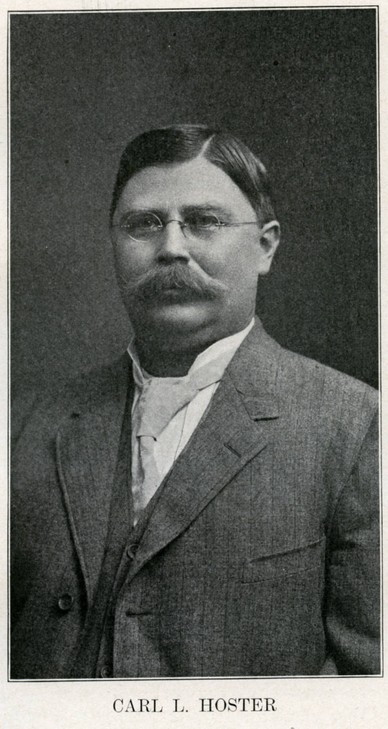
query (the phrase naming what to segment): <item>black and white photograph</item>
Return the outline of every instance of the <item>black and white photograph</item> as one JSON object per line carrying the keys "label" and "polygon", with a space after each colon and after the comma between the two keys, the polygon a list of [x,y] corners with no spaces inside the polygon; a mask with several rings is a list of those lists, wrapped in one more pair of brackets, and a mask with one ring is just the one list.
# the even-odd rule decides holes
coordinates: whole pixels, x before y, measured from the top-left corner
{"label": "black and white photograph", "polygon": [[[258,717],[274,729],[338,726],[318,722],[312,714],[293,719],[279,703],[278,689],[351,690],[352,680],[362,692],[383,680],[381,516],[380,299],[379,6],[197,6],[181,2],[178,7],[14,8],[8,10],[9,369],[8,640],[7,681],[10,689],[95,691],[109,696],[105,728],[130,721],[178,726],[218,725],[257,726]],[[100,723],[59,723],[34,716],[26,727],[99,727]],[[179,690],[193,686],[191,706]],[[383,728],[378,711],[370,725]]]}

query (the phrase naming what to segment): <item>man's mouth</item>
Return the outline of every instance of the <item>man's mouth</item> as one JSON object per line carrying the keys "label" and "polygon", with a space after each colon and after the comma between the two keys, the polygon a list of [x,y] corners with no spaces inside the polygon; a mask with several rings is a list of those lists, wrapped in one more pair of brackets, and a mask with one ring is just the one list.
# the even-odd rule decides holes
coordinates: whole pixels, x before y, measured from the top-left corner
{"label": "man's mouth", "polygon": [[188,287],[184,287],[171,284],[158,290],[152,297],[147,298],[148,303],[152,303],[152,301],[166,302],[167,301],[185,302],[202,300],[208,298],[205,293],[196,291]]}

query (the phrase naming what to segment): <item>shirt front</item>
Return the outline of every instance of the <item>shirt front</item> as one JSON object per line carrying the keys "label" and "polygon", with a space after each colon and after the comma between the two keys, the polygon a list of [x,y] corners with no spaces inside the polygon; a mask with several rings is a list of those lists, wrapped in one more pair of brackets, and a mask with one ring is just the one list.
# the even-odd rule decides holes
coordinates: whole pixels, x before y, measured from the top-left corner
{"label": "shirt front", "polygon": [[[174,415],[156,440],[154,446],[154,457],[159,474],[159,485],[166,476],[198,425],[219,385],[220,380],[200,390],[191,401]],[[135,391],[132,408],[132,435],[131,439],[132,457],[132,481],[133,489],[139,488],[141,477],[139,445],[136,428],[136,411],[144,382],[155,379],[141,368],[133,337],[127,350],[132,360],[135,385]],[[188,375],[223,356],[224,371],[254,324],[254,317],[247,327],[241,331],[214,343],[198,355],[190,369]],[[139,517],[135,510],[135,524]],[[165,380],[169,378],[159,378]]]}

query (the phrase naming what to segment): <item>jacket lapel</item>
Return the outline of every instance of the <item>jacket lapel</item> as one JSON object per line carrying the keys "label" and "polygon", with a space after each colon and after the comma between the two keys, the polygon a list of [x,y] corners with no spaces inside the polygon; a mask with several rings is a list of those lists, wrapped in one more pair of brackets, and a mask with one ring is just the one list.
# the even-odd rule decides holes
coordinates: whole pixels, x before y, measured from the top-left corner
{"label": "jacket lapel", "polygon": [[70,410],[57,433],[56,446],[56,453],[59,478],[68,512],[71,530],[85,580],[88,600],[91,603],[101,567],[108,525],[111,494],[116,469],[121,430],[126,400],[132,394],[128,389],[129,377],[128,359],[125,355],[103,380],[98,382],[86,396],[86,401]]}
{"label": "jacket lapel", "polygon": [[184,531],[187,527],[215,496],[251,459],[259,454],[266,446],[271,421],[279,416],[279,405],[274,390],[279,353],[281,349],[264,331],[258,322],[231,362],[214,396],[207,412],[157,494],[148,522],[141,538],[135,561],[131,569],[131,576],[135,575],[144,563]]}

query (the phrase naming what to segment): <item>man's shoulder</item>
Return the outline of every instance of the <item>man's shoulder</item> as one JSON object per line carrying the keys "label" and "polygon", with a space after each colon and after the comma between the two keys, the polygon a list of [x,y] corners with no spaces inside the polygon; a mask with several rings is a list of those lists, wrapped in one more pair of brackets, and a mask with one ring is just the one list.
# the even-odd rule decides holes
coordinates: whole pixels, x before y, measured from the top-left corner
{"label": "man's shoulder", "polygon": [[362,391],[368,393],[372,398],[377,396],[377,390],[365,382],[319,361],[288,349],[279,345],[280,351],[280,368],[296,381],[302,384],[312,380],[316,382],[326,382],[352,392]]}
{"label": "man's shoulder", "polygon": [[379,395],[378,391],[365,382],[305,356],[280,347],[278,372],[277,377],[277,388],[280,396],[293,405],[297,405],[301,408],[315,408],[320,415],[331,413],[334,418],[358,421],[365,418],[369,420],[377,412],[379,401]]}
{"label": "man's shoulder", "polygon": [[81,373],[67,381],[58,391],[50,393],[51,402],[61,404],[59,403],[79,404],[79,407],[87,407],[89,403],[93,403],[96,399],[101,400],[114,394],[119,386],[123,379],[127,381],[129,372],[129,359],[126,352],[116,360]]}
{"label": "man's shoulder", "polygon": [[103,405],[104,401],[111,401],[118,396],[122,389],[128,381],[128,357],[126,353],[118,359],[108,364],[100,366],[79,374],[59,386],[43,393],[40,391],[21,395],[13,402],[11,410],[12,438],[17,439],[26,424],[33,420],[37,423],[50,427],[53,423],[58,423],[69,414],[80,412],[93,408],[98,404]]}
{"label": "man's shoulder", "polygon": [[345,415],[349,418],[358,418],[362,415],[375,412],[378,406],[378,392],[368,384],[308,357],[285,348],[277,342],[259,324],[246,341],[238,366],[234,368],[235,382],[237,377],[246,382],[252,390],[256,390],[259,395],[267,393],[273,395],[288,409],[298,409],[322,414],[331,413],[333,417],[340,419]]}

